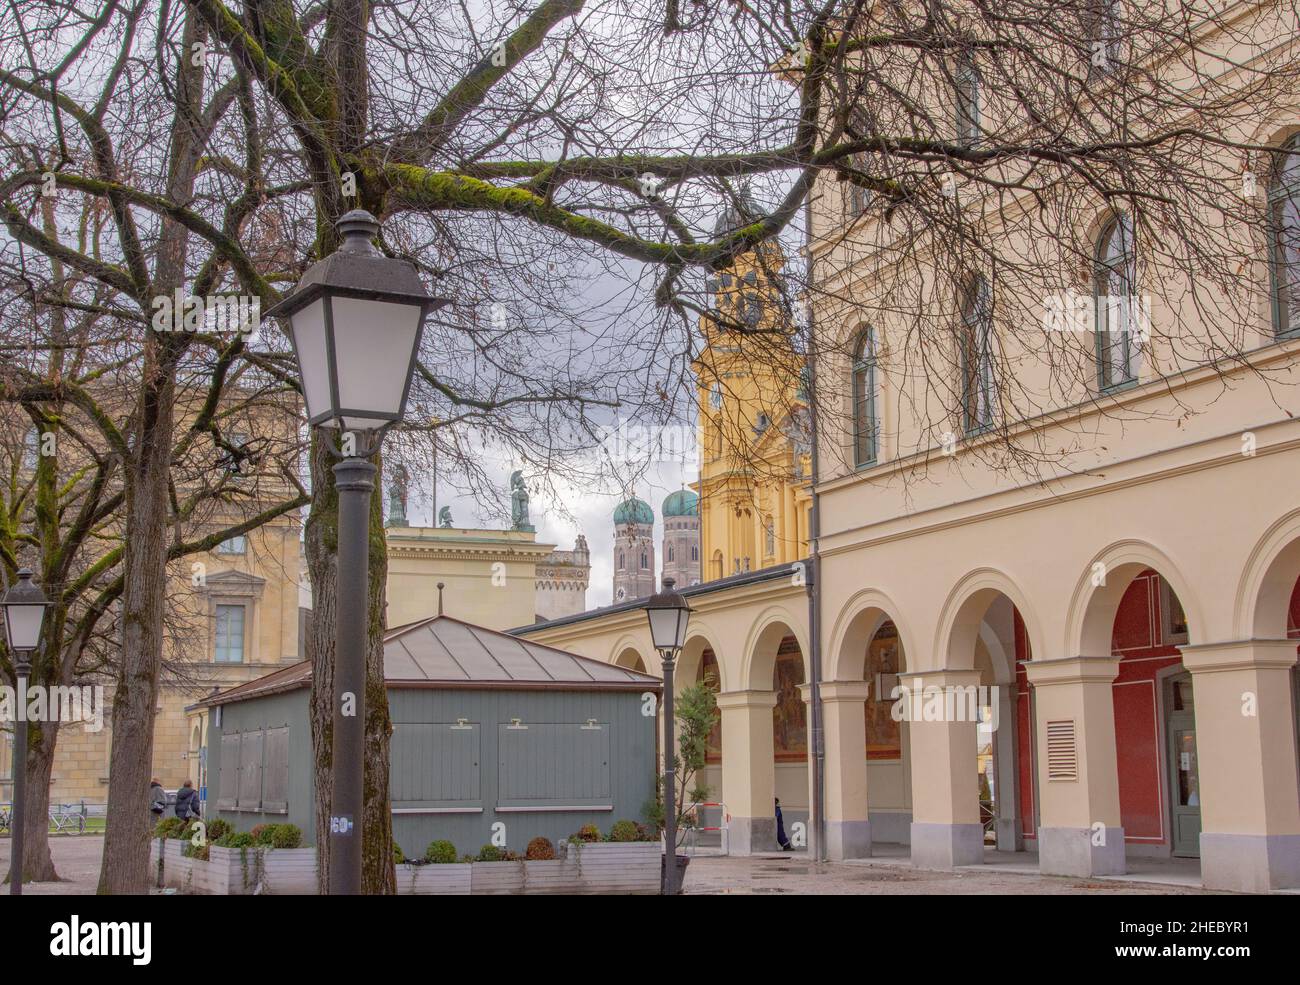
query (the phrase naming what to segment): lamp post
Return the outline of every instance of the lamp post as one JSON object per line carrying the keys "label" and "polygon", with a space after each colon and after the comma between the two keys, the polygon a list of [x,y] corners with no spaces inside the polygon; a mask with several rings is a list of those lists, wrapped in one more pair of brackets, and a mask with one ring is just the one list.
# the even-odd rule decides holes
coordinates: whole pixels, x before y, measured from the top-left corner
{"label": "lamp post", "polygon": [[14,748],[12,760],[13,786],[13,814],[11,824],[11,864],[10,895],[21,895],[24,869],[24,836],[26,805],[26,784],[27,726],[26,713],[28,680],[31,672],[31,654],[38,647],[44,615],[49,603],[40,588],[32,582],[32,572],[24,568],[18,572],[18,583],[9,588],[0,603],[4,608],[6,639],[14,663],[16,682],[16,712],[14,722]]}
{"label": "lamp post", "polygon": [[664,674],[664,733],[665,873],[663,891],[665,895],[674,895],[677,891],[676,841],[677,837],[676,810],[674,731],[674,707],[673,703],[675,659],[685,643],[688,620],[691,611],[684,597],[674,591],[675,579],[664,578],[662,591],[650,597],[645,606],[653,645],[661,657]]}
{"label": "lamp post", "polygon": [[329,847],[329,894],[354,895],[361,892],[363,781],[370,502],[376,468],[367,460],[379,451],[385,431],[402,419],[426,314],[447,302],[429,295],[412,263],[384,256],[373,244],[381,226],[374,216],[360,208],[343,215],[336,225],[344,241],[336,252],[311,266],[290,295],[266,312],[284,320],[299,369],[309,425],[336,433],[339,442],[328,445],[340,460],[333,468],[338,494],[338,548],[332,756],[333,781]]}

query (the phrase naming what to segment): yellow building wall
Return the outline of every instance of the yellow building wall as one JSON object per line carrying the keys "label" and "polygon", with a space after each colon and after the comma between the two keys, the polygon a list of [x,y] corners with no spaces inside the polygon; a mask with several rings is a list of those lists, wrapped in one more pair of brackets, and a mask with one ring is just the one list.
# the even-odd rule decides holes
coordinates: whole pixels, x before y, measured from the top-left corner
{"label": "yellow building wall", "polygon": [[443,613],[491,629],[502,630],[530,624],[535,621],[537,564],[553,550],[555,545],[537,543],[533,531],[394,527],[387,530],[389,553],[387,589],[387,624],[392,628],[438,614],[438,583],[443,582]]}

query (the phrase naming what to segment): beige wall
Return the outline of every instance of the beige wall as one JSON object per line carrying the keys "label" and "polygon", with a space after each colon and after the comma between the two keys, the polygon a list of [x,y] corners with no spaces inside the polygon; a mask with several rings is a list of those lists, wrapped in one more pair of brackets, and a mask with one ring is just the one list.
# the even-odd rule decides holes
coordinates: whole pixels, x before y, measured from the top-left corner
{"label": "beige wall", "polygon": [[500,630],[533,623],[536,611],[536,569],[556,545],[535,543],[535,533],[522,531],[427,528],[390,528],[387,532],[388,546],[387,623],[391,628],[438,614],[438,583],[443,582],[443,613],[487,628]]}

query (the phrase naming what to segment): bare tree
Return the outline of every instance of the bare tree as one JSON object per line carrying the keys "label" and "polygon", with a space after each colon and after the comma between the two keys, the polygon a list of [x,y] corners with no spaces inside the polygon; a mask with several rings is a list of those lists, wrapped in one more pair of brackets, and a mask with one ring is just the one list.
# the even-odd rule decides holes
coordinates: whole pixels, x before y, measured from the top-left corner
{"label": "bare tree", "polygon": [[[112,289],[141,323],[156,296],[232,287],[271,304],[307,263],[337,246],[333,220],[357,205],[385,219],[382,249],[415,262],[451,300],[421,355],[408,427],[393,438],[392,454],[415,458],[438,451],[443,467],[486,494],[481,451],[487,440],[531,468],[592,478],[606,469],[589,451],[614,413],[655,421],[689,417],[700,317],[744,342],[745,358],[790,369],[772,402],[798,411],[798,376],[814,345],[822,383],[818,412],[848,420],[853,393],[835,389],[859,351],[860,325],[882,325],[879,359],[901,378],[899,413],[927,423],[911,439],[923,455],[958,418],[996,406],[1015,412],[978,418],[985,453],[1022,467],[1042,458],[1007,422],[1049,402],[1017,372],[1028,345],[1065,390],[1079,382],[1089,340],[1033,329],[1019,347],[975,348],[962,372],[954,283],[984,277],[966,311],[1014,322],[1009,303],[1041,316],[1045,284],[1094,255],[1065,218],[1086,198],[1124,206],[1134,241],[1189,275],[1212,269],[1216,298],[1247,300],[1223,261],[1242,254],[1200,234],[1234,218],[1262,229],[1260,210],[1224,193],[1240,176],[1239,155],[1274,153],[1245,129],[1250,113],[1294,95],[1295,63],[1282,53],[1226,44],[1238,30],[1235,11],[1197,1],[1141,6],[1080,2],[680,2],[544,0],[472,10],[450,0],[104,2],[87,15],[79,4],[16,2],[1,39],[0,93],[5,139],[0,197],[14,242]],[[196,339],[146,332],[138,338],[141,370],[122,460],[127,545],[110,827],[101,889],[140,890],[145,866],[144,763],[161,651],[165,522],[176,375]],[[313,713],[318,805],[328,805],[336,501],[324,446],[313,443],[307,549],[314,594]],[[384,552],[372,549],[365,825],[366,891],[393,890],[387,784],[388,717],[382,679]],[[65,247],[33,220],[49,173],[60,193],[105,203],[102,249]],[[727,296],[709,275],[776,238],[790,261],[765,272],[780,301],[770,317],[747,318],[743,287]],[[220,349],[218,375],[245,361],[277,381],[293,382],[283,341],[269,336],[260,347],[234,342]],[[996,248],[1008,212],[1039,251],[1007,256]],[[1185,357],[1239,359],[1241,341],[1231,331]],[[592,282],[625,286],[594,308],[570,292]],[[812,264],[795,261],[805,209],[812,213]],[[1269,14],[1294,27],[1294,10],[1284,3]],[[706,232],[719,209],[739,217]],[[371,537],[382,545],[378,502]]]}

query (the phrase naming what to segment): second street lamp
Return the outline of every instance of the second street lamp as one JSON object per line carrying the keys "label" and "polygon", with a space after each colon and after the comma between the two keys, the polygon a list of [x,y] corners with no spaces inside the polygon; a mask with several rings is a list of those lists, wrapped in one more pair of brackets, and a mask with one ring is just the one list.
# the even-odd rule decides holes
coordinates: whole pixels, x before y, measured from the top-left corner
{"label": "second street lamp", "polygon": [[18,573],[19,582],[7,590],[0,604],[4,609],[6,639],[15,670],[16,710],[14,725],[14,741],[11,772],[13,777],[13,809],[11,825],[10,895],[21,895],[24,867],[26,800],[27,721],[26,716],[28,682],[31,671],[31,655],[38,648],[43,620],[49,603],[40,588],[33,583],[31,570],[21,569]]}
{"label": "second street lamp", "polygon": [[428,294],[413,264],[384,256],[372,243],[380,231],[378,221],[365,210],[352,210],[336,223],[344,241],[337,251],[308,269],[292,294],[266,313],[285,320],[299,370],[309,424],[337,432],[335,476],[338,495],[338,533],[332,758],[333,770],[329,850],[329,894],[354,895],[361,892],[364,739],[370,501],[376,468],[367,460],[379,451],[385,430],[402,420],[426,315],[447,302]]}
{"label": "second street lamp", "polygon": [[678,872],[676,849],[677,828],[676,817],[676,775],[674,742],[674,704],[673,699],[675,660],[685,643],[690,609],[684,597],[674,591],[675,579],[664,578],[662,591],[650,597],[645,606],[653,645],[660,654],[664,673],[664,757],[665,853],[663,894],[676,895]]}

